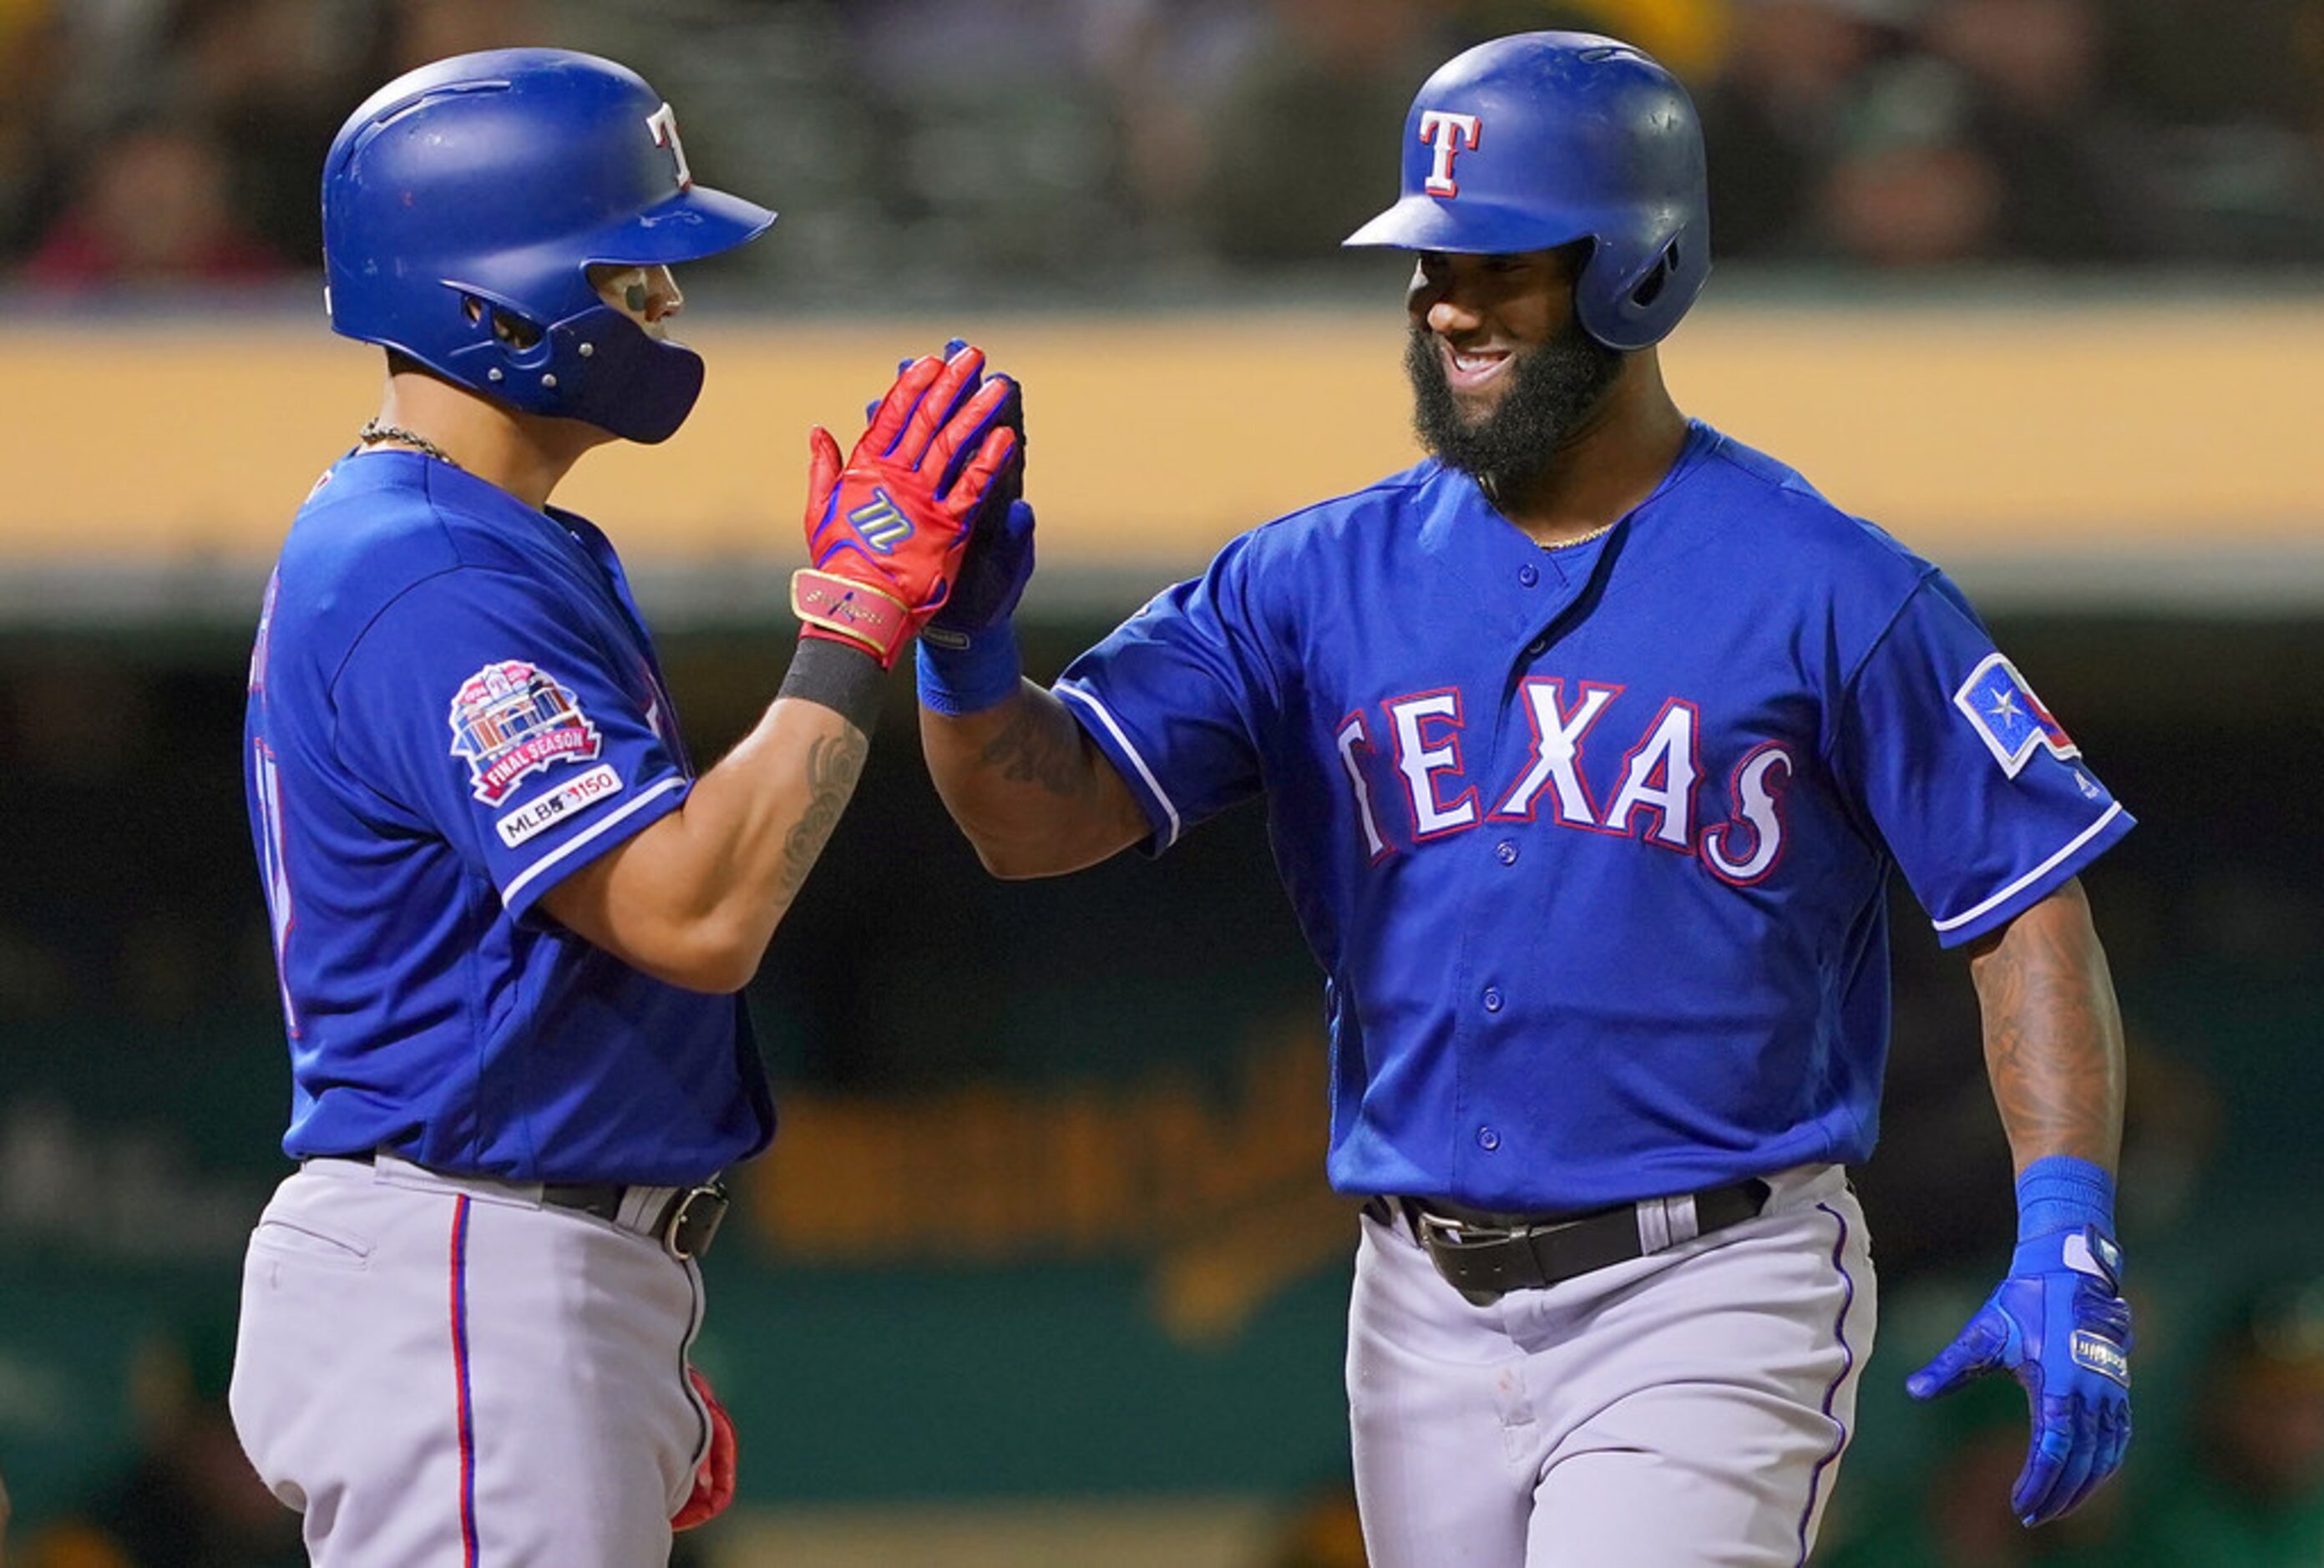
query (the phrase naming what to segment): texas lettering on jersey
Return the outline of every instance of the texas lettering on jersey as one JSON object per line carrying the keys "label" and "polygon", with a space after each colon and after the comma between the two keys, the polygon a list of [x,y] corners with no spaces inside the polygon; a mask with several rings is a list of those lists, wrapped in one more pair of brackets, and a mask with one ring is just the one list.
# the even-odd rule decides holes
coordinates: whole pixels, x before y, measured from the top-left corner
{"label": "texas lettering on jersey", "polygon": [[1471,777],[1464,760],[1465,704],[1458,688],[1447,687],[1388,697],[1378,703],[1379,723],[1362,709],[1343,719],[1334,738],[1370,857],[1377,863],[1396,853],[1365,762],[1383,758],[1400,787],[1412,844],[1425,844],[1491,823],[1537,822],[1631,839],[1697,858],[1720,879],[1742,887],[1765,879],[1781,857],[1785,838],[1782,795],[1796,767],[1790,749],[1773,740],[1750,746],[1723,782],[1706,779],[1701,757],[1702,715],[1697,704],[1677,696],[1665,700],[1595,793],[1584,770],[1584,748],[1625,686],[1586,679],[1539,677],[1521,681],[1518,699],[1533,734],[1522,772],[1489,782]]}
{"label": "texas lettering on jersey", "polygon": [[1432,461],[1246,532],[1066,669],[1055,687],[1145,810],[1156,854],[1221,811],[1263,798],[1272,853],[1327,989],[1333,1056],[1332,1182],[1343,1193],[1437,1193],[1486,1209],[1574,1211],[1871,1153],[1887,1038],[1886,885],[1899,872],[1945,945],[1971,944],[2059,888],[2132,826],[1950,580],[1874,527],[1837,510],[1793,470],[1697,422],[1663,483],[1598,545],[1546,553],[1496,510],[1472,478]]}

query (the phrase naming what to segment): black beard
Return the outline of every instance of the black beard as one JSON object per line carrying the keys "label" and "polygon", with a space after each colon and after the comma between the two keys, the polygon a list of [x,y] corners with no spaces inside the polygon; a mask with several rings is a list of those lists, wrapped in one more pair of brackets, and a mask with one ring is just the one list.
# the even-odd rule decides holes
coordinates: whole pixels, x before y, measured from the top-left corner
{"label": "black beard", "polygon": [[1405,363],[1415,394],[1414,429],[1422,445],[1448,466],[1471,475],[1492,494],[1516,492],[1551,466],[1557,451],[1597,410],[1619,374],[1625,355],[1591,337],[1574,319],[1553,341],[1515,355],[1509,367],[1510,385],[1496,408],[1480,421],[1465,419],[1453,400],[1435,335],[1422,324],[1410,327]]}

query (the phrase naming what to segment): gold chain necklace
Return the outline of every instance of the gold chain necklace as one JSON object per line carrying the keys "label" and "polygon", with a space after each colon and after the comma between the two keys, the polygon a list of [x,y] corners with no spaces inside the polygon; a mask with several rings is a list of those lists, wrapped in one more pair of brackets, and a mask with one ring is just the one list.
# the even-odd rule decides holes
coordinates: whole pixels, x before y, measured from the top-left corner
{"label": "gold chain necklace", "polygon": [[[1545,543],[1536,542],[1541,549],[1548,551],[1570,549],[1591,542],[1609,533],[1625,519],[1618,517],[1613,521],[1574,539]],[[1499,511],[1501,506],[1499,486],[1490,475],[1479,475],[1477,483],[1489,503]]]}
{"label": "gold chain necklace", "polygon": [[1571,549],[1593,541],[1610,532],[1622,520],[1618,518],[1614,521],[1573,539],[1541,544],[1540,548],[1545,550],[1558,550]]}
{"label": "gold chain necklace", "polygon": [[368,447],[382,442],[393,441],[411,447],[425,455],[457,469],[463,466],[434,442],[409,429],[388,424],[374,417],[364,424],[358,432],[359,443]]}

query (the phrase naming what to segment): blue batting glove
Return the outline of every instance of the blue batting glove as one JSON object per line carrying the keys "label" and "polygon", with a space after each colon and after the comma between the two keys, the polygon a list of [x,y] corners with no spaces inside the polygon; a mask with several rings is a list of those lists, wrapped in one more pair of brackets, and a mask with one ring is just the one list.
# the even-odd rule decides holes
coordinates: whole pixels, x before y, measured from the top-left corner
{"label": "blue batting glove", "polygon": [[931,710],[952,716],[977,712],[1003,701],[1016,691],[1022,677],[1021,659],[1011,618],[1034,567],[1034,512],[1028,502],[1013,500],[996,521],[988,510],[969,546],[952,599],[923,630],[916,655],[919,700]]}
{"label": "blue batting glove", "polygon": [[1007,629],[1034,568],[1034,512],[1030,503],[1017,498],[996,518],[988,511],[978,533],[972,540],[953,597],[929,624],[939,633],[935,643],[941,651],[956,651],[969,642]]}
{"label": "blue batting glove", "polygon": [[1004,425],[1017,431],[1017,453],[980,511],[952,597],[923,630],[916,656],[919,700],[930,710],[953,716],[977,712],[996,705],[1016,693],[1022,676],[1021,659],[1011,618],[1034,568],[1034,512],[1022,496],[1024,421],[1022,392],[1013,386],[1008,399],[983,421],[982,430]]}
{"label": "blue batting glove", "polygon": [[[1996,1370],[2010,1372],[2025,1388],[2034,1429],[2027,1461],[2012,1491],[2012,1512],[2029,1528],[2069,1513],[2120,1465],[2131,1435],[2128,1355],[2134,1344],[2129,1308],[2120,1293],[2122,1253],[2110,1234],[2111,1184],[2096,1167],[2056,1157],[2032,1166],[2020,1184],[2021,1236],[2006,1277],[1950,1345],[1906,1381],[1914,1399],[1936,1398]],[[2039,1223],[2027,1188],[2055,1190],[2061,1171],[2088,1192],[2090,1175],[2104,1185],[2103,1202],[2065,1204],[2100,1213],[2072,1229],[2047,1230],[2028,1239],[2023,1232]],[[2059,1218],[2060,1204],[2052,1198],[2043,1203],[2049,1219]]]}

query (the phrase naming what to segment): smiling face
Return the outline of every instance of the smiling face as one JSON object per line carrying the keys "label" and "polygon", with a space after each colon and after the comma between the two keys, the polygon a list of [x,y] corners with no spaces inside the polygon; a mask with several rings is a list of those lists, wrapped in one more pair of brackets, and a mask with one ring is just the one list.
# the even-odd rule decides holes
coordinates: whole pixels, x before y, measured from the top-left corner
{"label": "smiling face", "polygon": [[1511,254],[1421,253],[1406,298],[1410,328],[1406,364],[1415,389],[1415,429],[1423,444],[1448,466],[1470,473],[1496,491],[1513,488],[1549,466],[1556,453],[1597,411],[1622,370],[1624,356],[1587,335],[1572,310],[1573,280],[1587,251],[1578,245]]}
{"label": "smiling face", "polygon": [[668,265],[628,266],[594,263],[586,270],[589,281],[607,305],[629,317],[653,339],[665,342],[669,337],[668,318],[681,310],[685,300]]}

